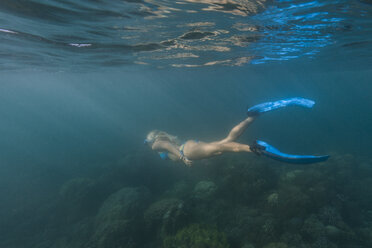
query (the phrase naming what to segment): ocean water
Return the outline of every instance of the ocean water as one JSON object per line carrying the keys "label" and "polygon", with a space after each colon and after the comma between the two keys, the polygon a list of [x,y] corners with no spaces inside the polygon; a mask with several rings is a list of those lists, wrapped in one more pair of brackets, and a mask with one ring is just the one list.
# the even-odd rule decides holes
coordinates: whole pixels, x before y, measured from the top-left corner
{"label": "ocean water", "polygon": [[[219,248],[295,248],[372,247],[372,85],[372,2],[367,0],[352,1],[336,0],[315,1],[263,0],[123,0],[119,1],[81,0],[0,0],[0,248],[24,247],[143,248]],[[295,154],[332,155],[325,163],[305,165],[286,164],[251,154],[229,154],[194,162],[192,167],[164,160],[142,143],[148,132],[154,129],[164,130],[184,140],[196,139],[208,142],[224,138],[231,128],[246,117],[247,106],[295,96],[307,97],[317,102],[312,109],[289,107],[262,115],[240,136],[239,143],[250,144],[256,139],[264,140],[285,152]]]}

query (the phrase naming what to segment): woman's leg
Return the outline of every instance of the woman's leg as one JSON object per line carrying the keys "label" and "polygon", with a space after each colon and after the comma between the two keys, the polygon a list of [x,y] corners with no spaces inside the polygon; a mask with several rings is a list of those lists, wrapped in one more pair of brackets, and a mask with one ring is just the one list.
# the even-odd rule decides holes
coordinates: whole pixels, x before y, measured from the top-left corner
{"label": "woman's leg", "polygon": [[206,143],[203,142],[195,143],[191,141],[185,144],[184,153],[186,157],[192,160],[209,158],[210,157],[214,156],[219,155],[225,152],[251,152],[250,147],[250,146],[243,144],[242,144],[235,142],[228,142],[222,143],[218,142]]}
{"label": "woman's leg", "polygon": [[184,149],[184,153],[186,157],[192,160],[198,159],[202,159],[222,154],[224,152],[251,152],[250,147],[247,145],[234,142],[246,129],[255,119],[257,117],[251,116],[248,117],[237,125],[231,130],[226,138],[220,141],[208,143],[201,142],[197,142],[190,140],[185,143]]}
{"label": "woman's leg", "polygon": [[251,116],[249,117],[248,117],[237,125],[231,130],[226,138],[218,142],[219,143],[221,144],[235,141],[238,138],[238,136],[239,138],[249,125],[250,124],[254,121],[256,117]]}
{"label": "woman's leg", "polygon": [[217,150],[218,148],[219,152],[219,153],[228,152],[251,152],[250,147],[249,145],[237,143],[238,142],[225,142],[227,143],[218,144]]}

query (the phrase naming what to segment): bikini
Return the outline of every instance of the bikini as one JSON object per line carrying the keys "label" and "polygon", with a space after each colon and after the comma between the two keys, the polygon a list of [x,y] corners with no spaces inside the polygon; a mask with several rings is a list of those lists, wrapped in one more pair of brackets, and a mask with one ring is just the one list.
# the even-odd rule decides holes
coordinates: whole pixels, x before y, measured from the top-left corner
{"label": "bikini", "polygon": [[[170,159],[169,156],[169,152],[159,152],[159,156],[160,156],[162,160],[166,160]],[[180,146],[179,151],[181,155],[181,157],[185,157],[184,154],[183,149],[184,151],[184,144],[186,143],[184,143]]]}
{"label": "bikini", "polygon": [[[191,160],[187,158],[184,154],[184,147],[187,141],[185,142],[183,142],[179,149],[181,155],[181,159],[182,157],[188,160]],[[197,143],[199,143],[199,140],[195,140],[197,139],[193,140]]]}
{"label": "bikini", "polygon": [[[190,160],[184,155],[184,151],[185,143],[187,142],[183,142],[181,146],[179,147],[179,151],[181,155],[181,158],[187,158],[185,159]],[[169,152],[159,152],[159,157],[160,155],[161,159],[165,160],[169,159]],[[199,141],[197,140],[193,140],[197,143],[199,143]]]}
{"label": "bikini", "polygon": [[185,157],[187,159],[184,154],[184,147],[186,142],[182,143],[182,144],[179,149],[180,155],[181,153],[181,157]]}

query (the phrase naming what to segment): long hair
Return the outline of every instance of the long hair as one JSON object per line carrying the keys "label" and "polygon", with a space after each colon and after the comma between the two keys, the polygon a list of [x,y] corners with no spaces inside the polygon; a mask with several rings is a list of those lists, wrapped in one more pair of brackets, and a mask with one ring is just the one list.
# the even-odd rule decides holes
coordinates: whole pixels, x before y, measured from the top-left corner
{"label": "long hair", "polygon": [[153,130],[149,132],[146,138],[147,142],[151,142],[152,143],[159,140],[163,141],[167,141],[179,146],[180,144],[181,146],[181,141],[179,140],[177,136],[174,136],[167,133],[163,131],[157,130]]}

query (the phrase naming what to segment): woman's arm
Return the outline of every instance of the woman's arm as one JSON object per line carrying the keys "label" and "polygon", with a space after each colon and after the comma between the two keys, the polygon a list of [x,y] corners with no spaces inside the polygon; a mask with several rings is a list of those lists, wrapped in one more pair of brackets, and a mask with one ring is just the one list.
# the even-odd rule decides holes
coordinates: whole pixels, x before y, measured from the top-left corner
{"label": "woman's arm", "polygon": [[190,166],[192,163],[192,161],[188,160],[186,157],[181,154],[178,148],[173,145],[169,142],[165,141],[157,141],[153,143],[152,148],[153,150],[158,151],[167,151],[173,155],[177,158],[182,161],[187,165]]}
{"label": "woman's arm", "polygon": [[169,142],[165,141],[155,141],[152,146],[152,148],[153,150],[161,152],[162,151],[166,151],[175,155],[178,157],[182,156],[181,155],[179,150]]}

